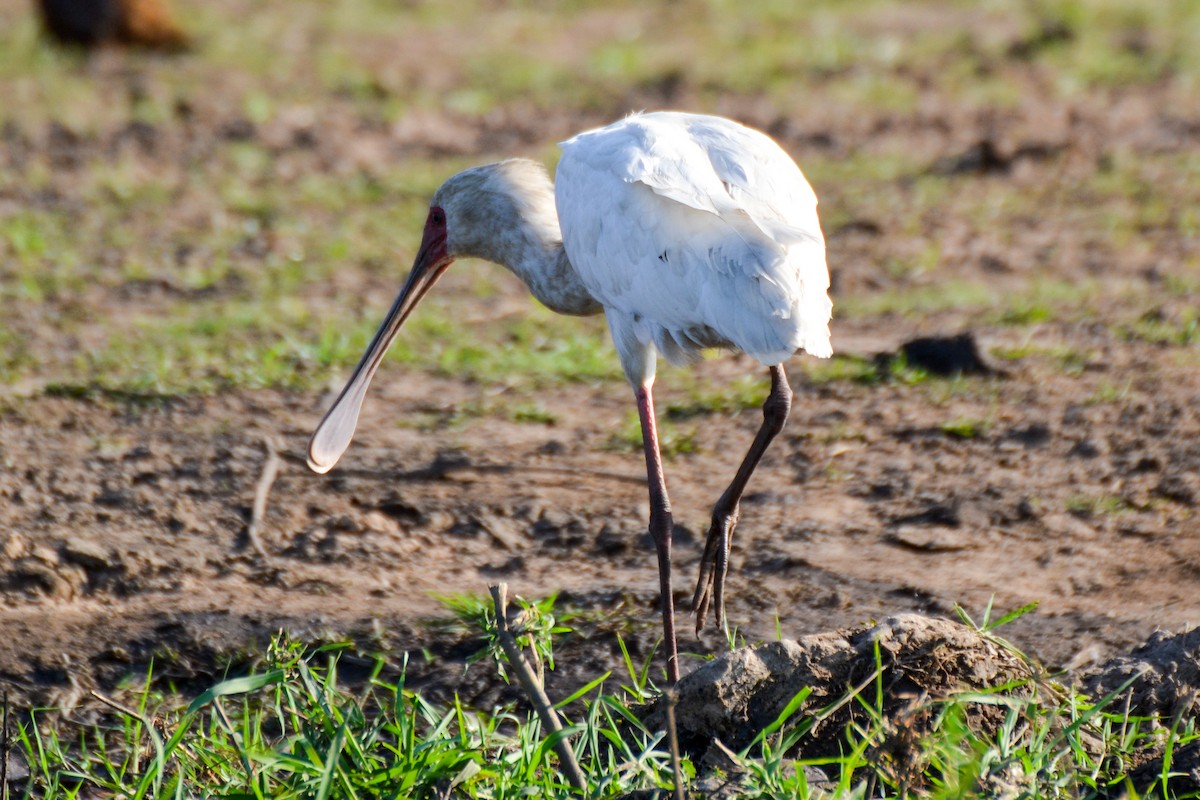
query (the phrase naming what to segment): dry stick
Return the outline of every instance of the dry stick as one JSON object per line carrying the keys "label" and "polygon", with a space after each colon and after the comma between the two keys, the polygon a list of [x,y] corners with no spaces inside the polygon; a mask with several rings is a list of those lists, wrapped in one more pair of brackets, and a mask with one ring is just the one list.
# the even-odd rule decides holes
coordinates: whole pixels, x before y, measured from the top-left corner
{"label": "dry stick", "polygon": [[247,540],[255,552],[265,560],[269,557],[262,544],[258,534],[266,514],[269,494],[279,472],[281,461],[272,436],[263,437],[263,444],[266,456],[261,475],[256,487],[251,519],[246,532]]}
{"label": "dry stick", "polygon": [[667,731],[672,769],[675,783],[674,792],[675,800],[685,800],[683,789],[682,770],[677,732],[674,709],[678,701],[678,694],[673,685],[665,693]]}
{"label": "dry stick", "polygon": [[[165,754],[161,738],[154,729],[152,720],[138,712],[120,703],[93,690],[88,693],[94,698],[124,715],[139,721],[144,728],[160,761],[164,760]],[[135,748],[133,754],[133,772],[136,774],[140,773],[140,767],[139,748]]]}
{"label": "dry stick", "polygon": [[256,774],[246,752],[242,737],[237,733],[223,707],[220,698],[216,697],[212,700],[212,705],[217,714],[218,720],[237,747],[241,762],[252,788],[257,784]]}
{"label": "dry stick", "polygon": [[[507,583],[488,586],[493,599],[496,616],[499,642],[545,728],[552,735],[563,730],[558,716],[509,629],[506,616],[507,596]],[[556,744],[555,748],[568,779],[574,788],[586,793],[586,780],[566,737],[561,737]]]}

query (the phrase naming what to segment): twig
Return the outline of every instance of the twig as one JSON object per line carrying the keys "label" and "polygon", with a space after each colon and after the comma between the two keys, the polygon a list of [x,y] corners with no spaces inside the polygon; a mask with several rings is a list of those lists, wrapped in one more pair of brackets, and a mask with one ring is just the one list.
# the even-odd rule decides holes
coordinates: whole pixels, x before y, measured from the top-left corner
{"label": "twig", "polygon": [[666,690],[664,699],[666,703],[666,711],[667,733],[669,745],[671,764],[675,784],[674,791],[675,800],[685,800],[683,789],[683,778],[679,747],[674,709],[678,701],[678,694],[673,685]]}
{"label": "twig", "polygon": [[269,435],[262,438],[266,457],[261,474],[256,487],[250,522],[246,530],[246,537],[250,545],[257,554],[265,560],[269,557],[259,538],[259,532],[266,514],[269,494],[279,472],[281,461],[273,437]]}
{"label": "twig", "polygon": [[216,712],[219,722],[236,745],[241,762],[251,786],[255,786],[258,782],[252,765],[248,758],[242,737],[237,733],[224,709],[219,697],[215,697],[211,703]]}
{"label": "twig", "polygon": [[[154,727],[152,720],[137,711],[122,704],[93,690],[89,692],[92,697],[122,714],[136,720],[141,723],[150,739],[156,755],[159,768],[159,776],[165,764],[166,755],[163,741]],[[133,756],[133,773],[140,774],[140,762],[138,749],[135,748]],[[154,781],[156,792],[162,777],[155,777]]]}
{"label": "twig", "polygon": [[[506,615],[507,599],[507,584],[500,584],[488,586],[494,603],[499,642],[524,689],[549,735],[562,731],[562,725],[551,703],[522,653],[508,626]],[[586,780],[566,737],[561,737],[554,746],[567,777],[573,787],[586,793]]]}

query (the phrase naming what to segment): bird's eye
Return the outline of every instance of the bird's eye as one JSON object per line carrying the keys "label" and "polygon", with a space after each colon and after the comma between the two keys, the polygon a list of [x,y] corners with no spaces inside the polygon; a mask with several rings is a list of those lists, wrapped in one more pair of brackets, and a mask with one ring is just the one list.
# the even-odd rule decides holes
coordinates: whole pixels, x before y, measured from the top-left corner
{"label": "bird's eye", "polygon": [[435,207],[431,212],[430,218],[433,224],[440,226],[445,225],[446,219],[444,212],[439,208]]}

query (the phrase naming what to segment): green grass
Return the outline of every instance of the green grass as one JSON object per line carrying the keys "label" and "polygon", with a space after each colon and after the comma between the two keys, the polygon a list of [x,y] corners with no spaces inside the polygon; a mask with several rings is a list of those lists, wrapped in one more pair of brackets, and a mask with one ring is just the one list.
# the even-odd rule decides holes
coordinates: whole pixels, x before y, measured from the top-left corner
{"label": "green grass", "polygon": [[[462,797],[576,797],[537,718],[510,706],[486,710],[469,708],[456,699],[441,706],[406,686],[407,658],[393,664],[376,657],[367,677],[350,686],[340,675],[348,644],[310,648],[280,637],[255,666],[190,698],[162,688],[152,674],[125,688],[80,722],[45,708],[16,716],[14,744],[30,766],[31,779],[14,789],[13,798],[122,797],[326,798]],[[847,687],[821,708],[808,703],[813,687],[805,687],[743,750],[729,753],[718,773],[737,781],[739,797],[785,799],[818,797],[945,798],[1001,795],[1046,798],[1102,798],[1126,785],[1128,772],[1150,748],[1166,752],[1159,782],[1149,788],[1154,796],[1175,797],[1168,787],[1172,753],[1200,738],[1190,718],[1167,726],[1122,710],[1118,692],[1091,700],[1045,678],[1027,679],[990,689],[967,687],[939,697],[914,697],[900,716],[885,711],[885,665],[877,649],[875,674],[856,687]],[[635,707],[658,695],[651,679],[652,652],[642,664],[635,663],[622,643],[625,675],[602,674],[557,706],[566,719],[566,734],[585,777],[588,798],[617,798],[637,790],[667,790],[674,782],[665,735],[640,723]],[[517,631],[528,644],[545,646],[567,631],[553,616],[554,598],[523,605],[528,622]],[[469,597],[452,599],[461,621],[491,627],[489,604]],[[794,753],[813,737],[840,740],[840,753],[801,761]],[[982,636],[1024,659],[994,631],[1030,607],[992,619],[988,612],[976,628]],[[685,756],[680,763],[683,779],[693,792],[702,766]],[[831,731],[821,723],[845,707],[853,711],[843,731]],[[996,721],[990,730],[977,724],[985,711]],[[486,661],[497,649],[486,642],[478,660]],[[541,649],[541,662],[552,669],[551,651]]]}
{"label": "green grass", "polygon": [[683,370],[672,370],[662,381],[671,387],[672,398],[666,404],[666,418],[676,421],[709,414],[731,414],[760,407],[765,400],[770,387],[769,379],[761,374],[741,375],[731,380],[714,382],[696,378],[692,372]]}
{"label": "green grass", "polygon": [[1065,509],[1072,514],[1085,517],[1118,515],[1134,510],[1134,506],[1124,499],[1116,496],[1105,494],[1101,495],[1073,494],[1065,502]]}
{"label": "green grass", "polygon": [[961,439],[973,439],[986,434],[989,425],[987,421],[973,418],[960,417],[943,423],[941,428],[944,433],[951,437]]}
{"label": "green grass", "polygon": [[878,358],[867,358],[859,355],[835,353],[831,358],[820,360],[805,360],[804,367],[808,380],[815,385],[843,382],[847,382],[870,386],[892,381],[905,385],[914,385],[956,379],[940,379],[920,367],[908,365],[902,353],[894,357]]}
{"label": "green grass", "polygon": [[1188,346],[1200,343],[1200,313],[1193,309],[1189,309],[1177,315],[1173,315],[1157,310],[1145,313],[1135,320],[1122,326],[1119,330],[1123,338],[1131,341],[1138,340],[1157,344],[1181,346]]}
{"label": "green grass", "polygon": [[[656,427],[661,457],[666,461],[685,455],[697,453],[696,426],[681,427],[669,416],[659,416]],[[611,434],[607,442],[607,448],[618,451],[641,452],[643,448],[643,437],[638,412],[629,412],[619,428]]]}

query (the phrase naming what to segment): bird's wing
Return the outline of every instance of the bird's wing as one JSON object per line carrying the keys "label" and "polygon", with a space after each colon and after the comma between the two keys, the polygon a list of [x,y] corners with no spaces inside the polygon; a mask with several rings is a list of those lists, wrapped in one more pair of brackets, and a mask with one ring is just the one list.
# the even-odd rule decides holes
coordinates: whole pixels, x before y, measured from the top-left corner
{"label": "bird's wing", "polygon": [[737,227],[745,219],[781,246],[803,241],[823,242],[816,212],[817,198],[800,170],[784,150],[767,135],[723,118],[670,112],[632,116],[607,128],[582,134],[563,144],[566,151],[576,144],[592,167],[610,171],[627,182],[644,184],[659,195],[727,220]]}
{"label": "bird's wing", "polygon": [[772,364],[800,347],[822,356],[828,349],[828,277],[814,194],[797,166],[768,136],[723,119],[663,112],[632,117],[602,129],[584,133],[564,143],[556,194],[566,250],[588,287],[609,310],[622,310],[645,329],[638,336],[644,342],[651,338],[666,355],[691,349],[688,344],[673,349],[662,337],[702,341],[707,331]]}

